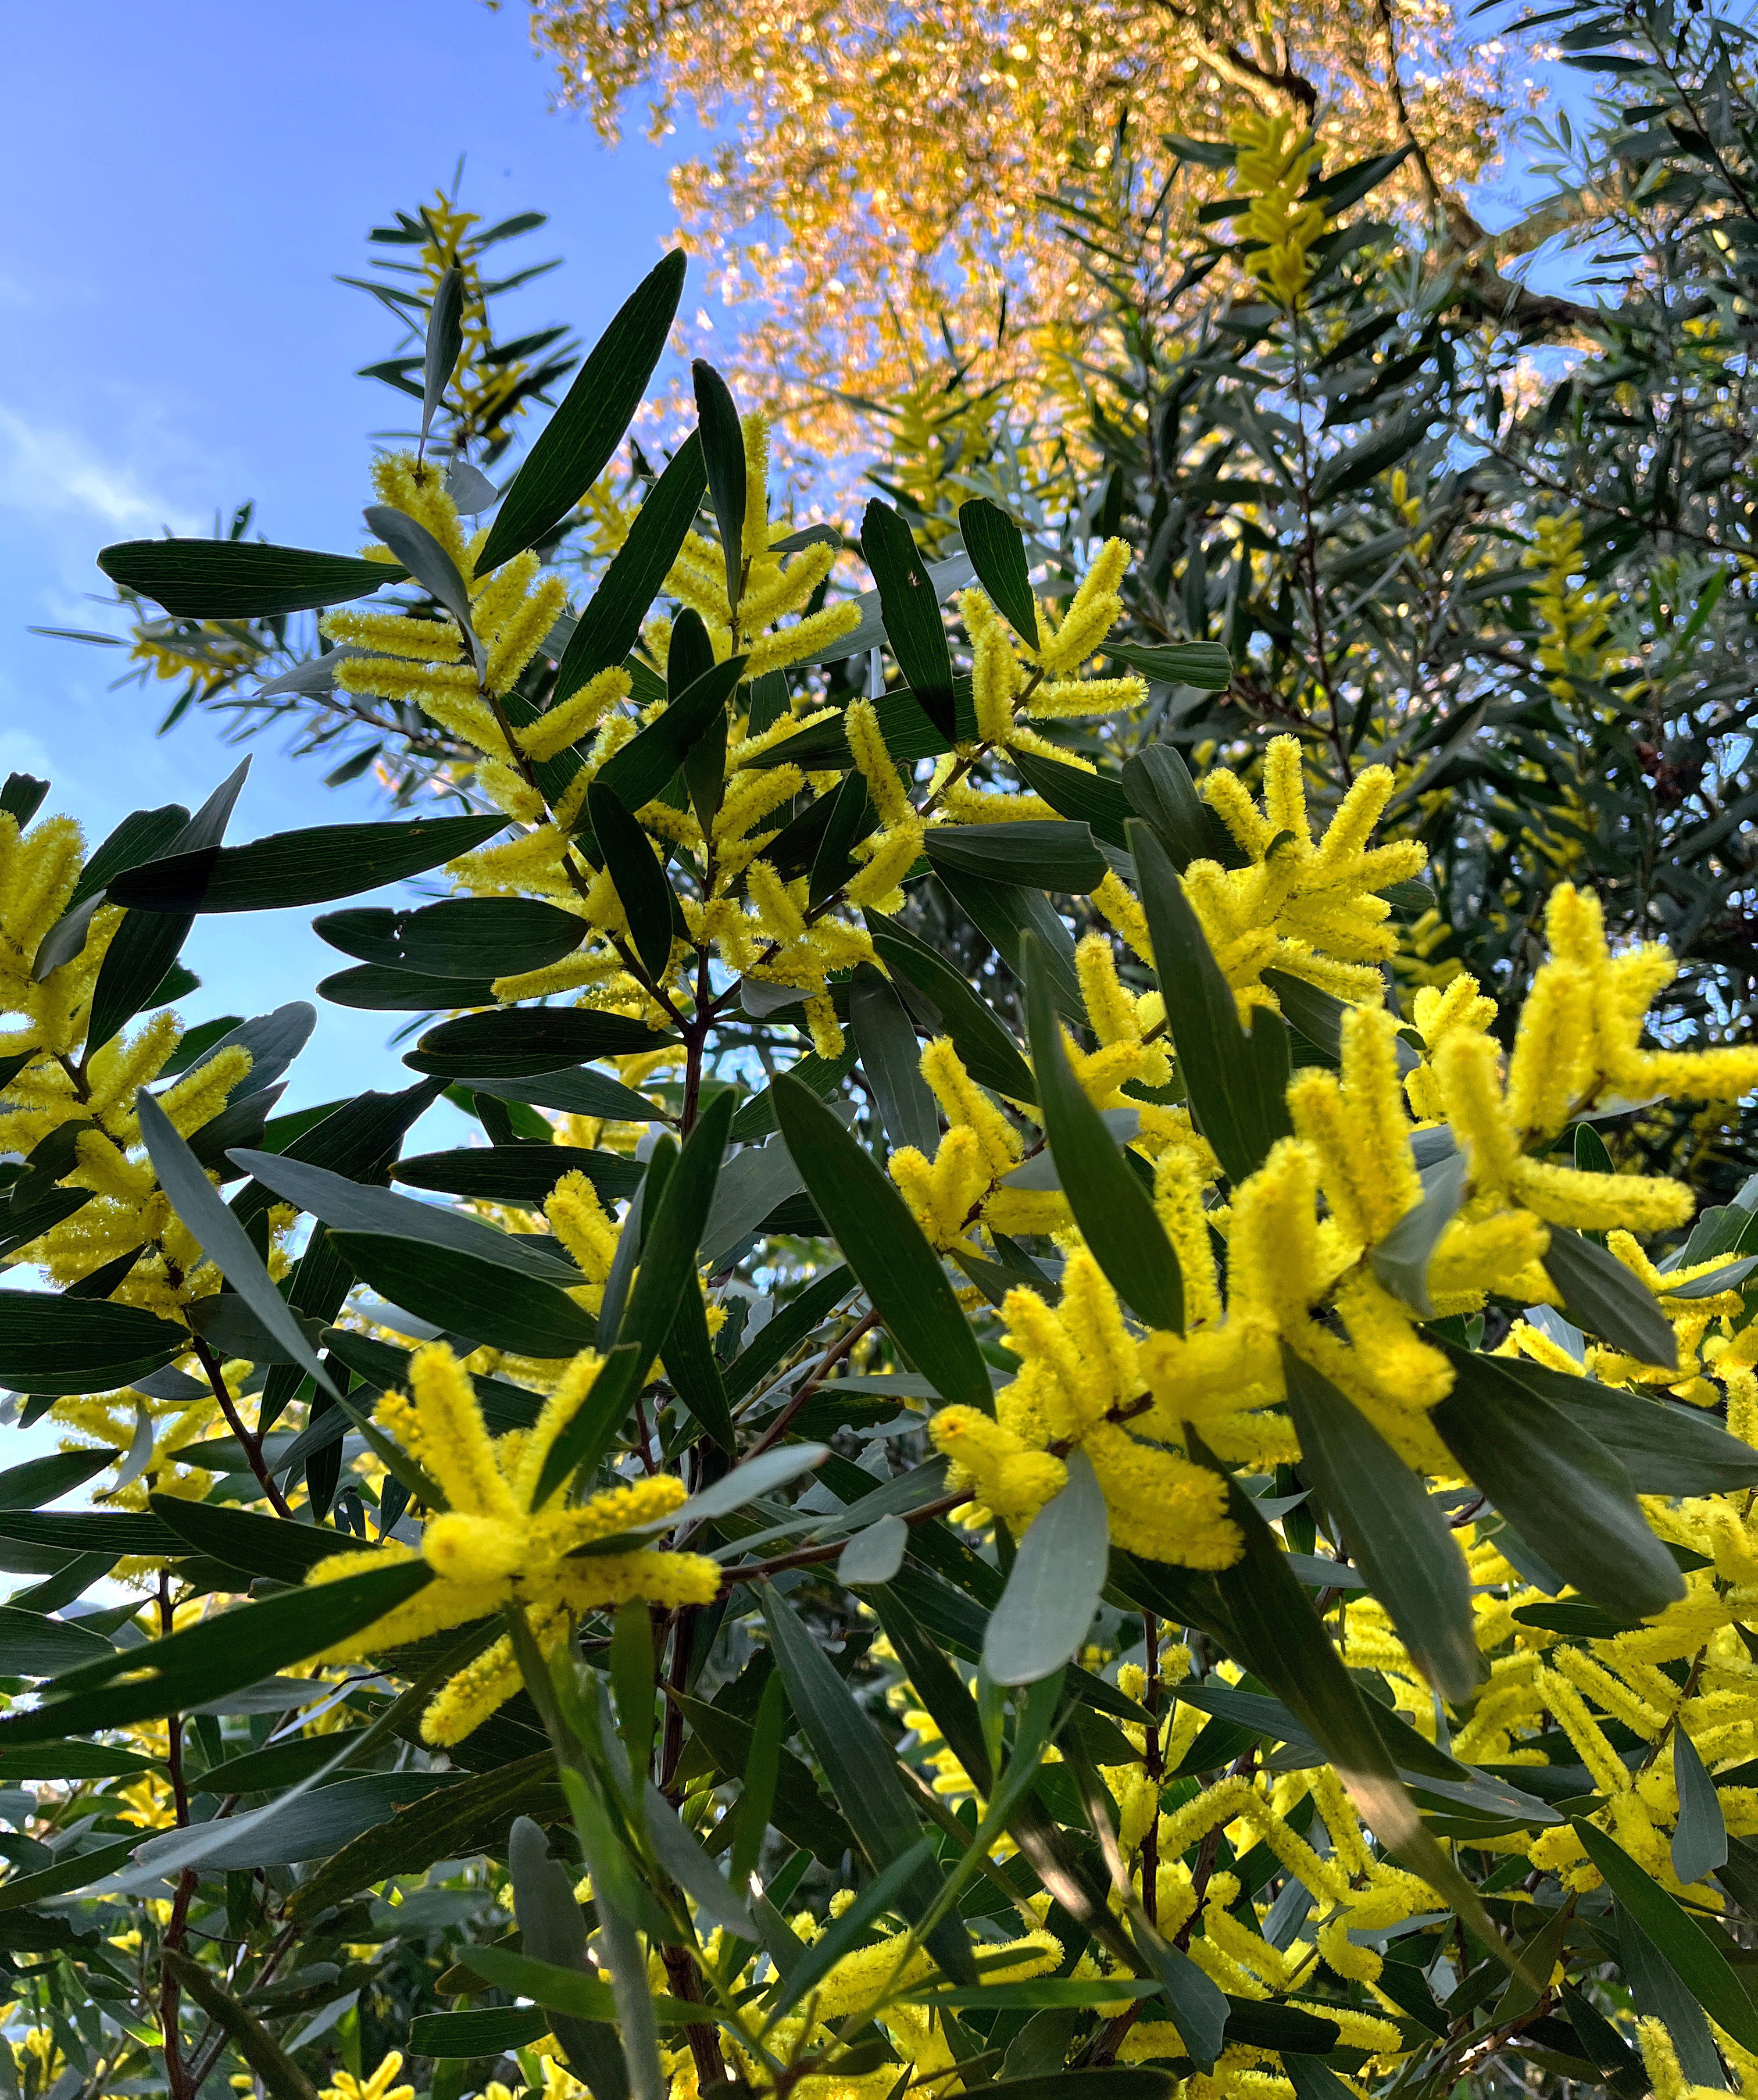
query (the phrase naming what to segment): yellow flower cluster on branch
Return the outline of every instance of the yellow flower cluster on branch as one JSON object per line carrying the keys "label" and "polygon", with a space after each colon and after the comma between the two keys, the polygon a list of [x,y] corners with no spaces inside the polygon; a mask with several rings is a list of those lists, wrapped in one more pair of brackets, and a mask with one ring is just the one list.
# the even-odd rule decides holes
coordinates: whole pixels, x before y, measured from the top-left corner
{"label": "yellow flower cluster on branch", "polygon": [[1239,191],[1255,192],[1238,224],[1249,250],[1245,267],[1280,304],[1291,307],[1298,305],[1312,273],[1310,249],[1328,225],[1322,205],[1302,197],[1321,156],[1311,136],[1294,117],[1252,112],[1241,116],[1230,127],[1229,136],[1240,149],[1235,162],[1235,182]]}

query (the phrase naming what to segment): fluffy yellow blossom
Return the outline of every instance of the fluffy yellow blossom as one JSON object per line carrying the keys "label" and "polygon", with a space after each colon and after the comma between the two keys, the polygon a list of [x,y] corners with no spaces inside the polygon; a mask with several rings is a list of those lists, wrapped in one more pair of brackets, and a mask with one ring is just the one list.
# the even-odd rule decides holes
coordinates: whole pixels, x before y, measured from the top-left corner
{"label": "fluffy yellow blossom", "polygon": [[[514,1604],[529,1612],[538,1643],[546,1653],[566,1637],[575,1612],[641,1596],[664,1604],[707,1603],[718,1590],[719,1568],[703,1556],[641,1548],[581,1559],[569,1558],[577,1546],[663,1519],[686,1498],[681,1481],[659,1475],[562,1507],[556,1492],[534,1504],[538,1481],[553,1444],[589,1396],[601,1361],[590,1351],[574,1358],[532,1429],[491,1439],[468,1374],[445,1343],[418,1350],[411,1364],[412,1397],[390,1394],[380,1405],[377,1420],[442,1489],[449,1507],[428,1516],[419,1550],[393,1542],[372,1551],[338,1553],[317,1564],[308,1579],[319,1583],[399,1560],[425,1559],[435,1574],[427,1588],[324,1658],[344,1661],[485,1617]],[[503,1635],[438,1692],[421,1718],[424,1739],[438,1745],[460,1741],[518,1690],[520,1679],[509,1635]]]}

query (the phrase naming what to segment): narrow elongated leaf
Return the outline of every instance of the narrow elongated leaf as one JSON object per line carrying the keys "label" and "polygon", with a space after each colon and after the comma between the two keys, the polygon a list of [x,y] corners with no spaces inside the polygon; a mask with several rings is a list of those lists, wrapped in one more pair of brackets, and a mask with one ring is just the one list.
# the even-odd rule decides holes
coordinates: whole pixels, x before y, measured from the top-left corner
{"label": "narrow elongated leaf", "polygon": [[935,587],[907,524],[895,510],[876,497],[867,504],[861,529],[861,550],[878,587],[884,630],[906,682],[923,712],[949,741],[956,735],[951,656]]}
{"label": "narrow elongated leaf", "polygon": [[408,2048],[414,2055],[437,2059],[495,2057],[522,2049],[550,2031],[550,2016],[540,2007],[503,2006],[416,2015],[411,2022]]}
{"label": "narrow elongated leaf", "polygon": [[195,1552],[218,1560],[249,1575],[297,1584],[321,1560],[344,1550],[359,1550],[362,1542],[320,1526],[266,1516],[238,1508],[196,1502],[179,1495],[153,1495],[150,1499],[153,1512]]}
{"label": "narrow elongated leaf", "polygon": [[1038,942],[1041,965],[1048,975],[1056,1004],[1064,1017],[1075,1026],[1086,1026],[1088,1019],[1079,983],[1074,938],[1043,890],[945,867],[936,870],[945,889],[1019,977],[1025,976],[1022,944],[1028,933]]}
{"label": "narrow elongated leaf", "polygon": [[1108,642],[1104,646],[1105,654],[1153,680],[1191,686],[1201,690],[1224,691],[1231,681],[1231,664],[1227,651],[1218,643],[1202,642],[1155,645],[1118,644]]}
{"label": "narrow elongated leaf", "polygon": [[783,1304],[727,1369],[723,1380],[729,1401],[735,1403],[756,1391],[769,1372],[783,1361],[856,1286],[856,1278],[848,1267],[839,1265],[815,1279],[798,1297]]}
{"label": "narrow elongated leaf", "polygon": [[408,1012],[432,1012],[494,1005],[492,980],[424,976],[407,971],[368,964],[335,973],[319,981],[316,990],[328,1002],[357,1010]]}
{"label": "narrow elongated leaf", "polygon": [[1024,783],[1064,818],[1086,823],[1095,837],[1121,849],[1126,845],[1125,825],[1132,807],[1122,786],[1116,779],[1046,758],[1041,753],[1011,749],[1007,757]]}
{"label": "narrow elongated leaf", "polygon": [[403,1238],[471,1255],[481,1261],[554,1284],[576,1285],[581,1273],[547,1237],[504,1233],[482,1220],[363,1183],[306,1159],[240,1149],[235,1159],[268,1191],[322,1220],[334,1230]]}
{"label": "narrow elongated leaf", "polygon": [[675,1040],[627,1016],[577,1008],[511,1008],[460,1017],[426,1031],[404,1061],[415,1070],[443,1077],[488,1080],[554,1072],[597,1057],[633,1054],[672,1046]]}
{"label": "narrow elongated leaf", "polygon": [[593,1317],[556,1285],[483,1260],[473,1251],[391,1235],[332,1229],[333,1244],[355,1274],[391,1303],[443,1330],[462,1333],[492,1347],[547,1359],[570,1356],[592,1345],[598,1332]]}
{"label": "narrow elongated leaf", "polygon": [[1039,1511],[1021,1542],[1004,1591],[989,1621],[983,1652],[984,1665],[994,1682],[1009,1686],[1030,1684],[1060,1670],[1077,1655],[1088,1635],[1106,1579],[1109,1529],[1105,1502],[1090,1459],[1077,1448],[1068,1454],[1067,1485]]}
{"label": "narrow elongated leaf", "polygon": [[1702,2008],[1746,2049],[1758,2049],[1758,2010],[1720,1948],[1682,1904],[1653,1881],[1615,1841],[1579,1816],[1571,1824],[1589,1860],[1617,1899],[1680,1977]]}
{"label": "narrow elongated leaf", "polygon": [[1035,1080],[1010,1032],[967,983],[963,973],[930,945],[892,920],[871,914],[866,920],[879,960],[895,979],[901,978],[925,999],[933,1015],[932,1026],[949,1036],[972,1077],[979,1083],[1012,1099],[1029,1103],[1037,1101]]}
{"label": "narrow elongated leaf", "polygon": [[946,1400],[994,1412],[986,1366],[940,1263],[895,1185],[826,1105],[785,1074],[773,1085],[782,1136],[840,1248],[892,1335]]}
{"label": "narrow elongated leaf", "polygon": [[366,525],[419,583],[450,613],[459,629],[471,662],[480,675],[483,664],[482,647],[472,624],[469,589],[451,553],[426,527],[406,513],[387,505],[368,505],[363,514]]}
{"label": "narrow elongated leaf", "polygon": [[1563,1300],[1565,1311],[1578,1326],[1644,1363],[1672,1370],[1678,1362],[1678,1342],[1667,1315],[1647,1286],[1612,1254],[1579,1233],[1553,1225],[1543,1265]]}
{"label": "narrow elongated leaf", "polygon": [[568,1114],[586,1115],[612,1122],[649,1123],[667,1120],[665,1112],[641,1094],[607,1075],[584,1066],[518,1079],[482,1079],[474,1083],[474,1091],[502,1101],[522,1102]]}
{"label": "narrow elongated leaf", "polygon": [[1474,1639],[1469,1571],[1457,1542],[1422,1483],[1348,1399],[1318,1371],[1284,1348],[1283,1361],[1289,1408],[1299,1436],[1303,1472],[1344,1526],[1351,1552],[1413,1657],[1443,1696],[1456,1705],[1469,1700],[1487,1671]]}
{"label": "narrow elongated leaf", "polygon": [[742,1242],[778,1206],[804,1189],[804,1183],[783,1143],[773,1138],[761,1146],[746,1146],[726,1162],[717,1181],[713,1203],[703,1234],[702,1248],[711,1272],[722,1268]]}
{"label": "narrow elongated leaf", "polygon": [[700,437],[693,431],[680,447],[637,512],[623,543],[609,562],[592,598],[583,611],[557,668],[553,706],[560,704],[601,672],[623,661],[639,639],[641,626],[691,528],[707,483]]}
{"label": "narrow elongated leaf", "polygon": [[435,290],[430,310],[425,346],[421,439],[424,446],[447,386],[450,384],[462,346],[463,280],[456,260],[445,270]]}
{"label": "narrow elongated leaf", "polygon": [[676,1810],[650,1781],[644,1797],[646,1831],[659,1863],[695,1904],[705,1921],[755,1943],[758,1935],[747,1908],[679,1819]]}
{"label": "narrow elongated leaf", "polygon": [[416,818],[409,822],[319,827],[275,835],[236,848],[214,846],[178,853],[126,871],[111,885],[110,901],[136,909],[171,914],[267,910],[311,904],[356,893],[433,869],[482,844],[505,826],[505,818],[494,816]]}
{"label": "narrow elongated leaf", "polygon": [[628,924],[631,940],[652,979],[662,978],[670,955],[672,938],[672,899],[669,887],[646,832],[614,792],[596,779],[587,791],[587,814]]}
{"label": "narrow elongated leaf", "polygon": [[[891,1751],[790,1604],[765,1584],[762,1604],[773,1648],[795,1714],[857,1840],[877,1872],[910,1854],[925,1834],[902,1785]],[[927,1943],[944,1970],[959,1983],[975,1983],[978,1979],[962,1924],[952,1913],[932,1931]],[[923,1864],[905,1883],[899,1896],[909,1914],[918,1915],[936,1901],[941,1877],[932,1864]]]}
{"label": "narrow elongated leaf", "polygon": [[363,597],[403,580],[403,571],[381,562],[253,542],[191,538],[167,538],[117,543],[100,551],[97,565],[115,584],[156,602],[175,619],[250,620],[328,607]]}
{"label": "narrow elongated leaf", "polygon": [[1148,826],[1133,820],[1128,828],[1171,1033],[1193,1117],[1236,1185],[1254,1171],[1278,1139],[1291,1132],[1284,1098],[1289,1073],[1289,1031],[1278,1017],[1258,1010],[1249,1034],[1240,1026],[1235,997],[1213,955],[1164,847]]}
{"label": "narrow elongated leaf", "polygon": [[1402,1218],[1371,1252],[1373,1272],[1381,1285],[1425,1319],[1433,1313],[1427,1286],[1428,1269],[1441,1237],[1463,1203],[1469,1173],[1469,1159],[1464,1153],[1455,1153],[1433,1171],[1421,1201]]}
{"label": "narrow elongated leaf", "polygon": [[[29,1713],[13,1713],[0,1719],[0,1754],[15,1745],[47,1741],[67,1734],[119,1727],[208,1705],[347,1639],[417,1593],[433,1577],[426,1564],[416,1560],[353,1575],[311,1588],[289,1591],[212,1617],[142,1649],[122,1650],[110,1658],[70,1670],[54,1682],[53,1695]],[[125,1670],[149,1673],[123,1683],[108,1681]]]}
{"label": "narrow elongated leaf", "polygon": [[728,604],[736,607],[742,594],[742,552],[747,496],[747,473],[743,433],[732,395],[721,375],[699,358],[692,363],[692,377],[707,481],[724,552]]}
{"label": "narrow elongated leaf", "polygon": [[535,443],[504,496],[487,541],[475,562],[480,576],[544,538],[575,506],[610,459],[637,408],[667,339],[683,285],[686,258],[676,250],[663,259],[629,297],[582,364],[559,408]]}
{"label": "narrow elongated leaf", "polygon": [[[586,1925],[573,1890],[573,1877],[551,1855],[547,1833],[530,1816],[520,1815],[512,1823],[509,1839],[509,1861],[513,1881],[515,1913],[521,1933],[522,1953],[535,1961],[584,1974],[588,1965]],[[581,2079],[589,2078],[608,2093],[627,2093],[628,2079],[613,2027],[603,2021],[583,2021],[575,2013],[556,2013],[557,2033]]]}
{"label": "narrow elongated leaf", "polygon": [[642,1181],[642,1163],[617,1152],[517,1140],[512,1143],[412,1157],[398,1162],[394,1178],[408,1185],[479,1199],[540,1207],[565,1174],[584,1173],[600,1197],[608,1202],[629,1198]]}
{"label": "narrow elongated leaf", "polygon": [[1499,1359],[1508,1375],[1565,1411],[1623,1464],[1637,1494],[1692,1496],[1722,1494],[1758,1485],[1758,1451],[1729,1434],[1699,1410],[1666,1401],[1640,1390],[1610,1386],[1518,1358]]}
{"label": "narrow elongated leaf", "polygon": [[337,1398],[335,1387],[307,1341],[293,1312],[270,1277],[245,1229],[210,1184],[205,1172],[156,1101],[143,1089],[135,1103],[141,1134],[161,1188],[179,1217],[263,1328],[315,1382],[319,1388]]}
{"label": "narrow elongated leaf", "polygon": [[190,1347],[188,1330],[135,1307],[34,1291],[0,1290],[0,1387],[25,1393],[63,1395],[112,1391],[170,1363]]}
{"label": "narrow elongated leaf", "polygon": [[1005,510],[984,497],[962,503],[958,514],[960,534],[979,580],[994,604],[1030,649],[1038,646],[1038,608],[1029,581],[1029,566],[1021,530]]}
{"label": "narrow elongated leaf", "polygon": [[1182,1333],[1184,1315],[1182,1280],[1178,1259],[1148,1192],[1126,1163],[1099,1111],[1086,1097],[1067,1058],[1048,982],[1039,966],[1035,941],[1029,935],[1022,945],[1027,966],[1026,1000],[1035,1071],[1051,1149],[1064,1191],[1092,1255],[1124,1299],[1149,1326]]}
{"label": "narrow elongated leaf", "polygon": [[1210,1978],[1187,1956],[1151,1933],[1138,1929],[1137,1941],[1146,1961],[1161,1983],[1186,2049],[1201,2071],[1210,2072],[1226,2040],[1231,2009],[1228,2000]]}
{"label": "narrow elongated leaf", "polygon": [[331,946],[369,964],[423,975],[491,978],[541,969],[578,949],[589,929],[584,918],[538,899],[511,896],[451,898],[412,911],[367,906],[324,915],[313,920],[313,930]]}
{"label": "narrow elongated leaf", "polygon": [[1676,1721],[1672,1732],[1672,1763],[1680,1808],[1670,1849],[1673,1867],[1681,1884],[1689,1886],[1722,1868],[1729,1857],[1728,1834],[1716,1786],[1685,1728]]}
{"label": "narrow elongated leaf", "polygon": [[[117,928],[108,947],[94,987],[86,1042],[87,1057],[112,1037],[119,1027],[159,996],[193,922],[190,915],[130,912]],[[248,772],[248,758],[219,786],[166,847],[166,856],[174,858],[218,846]]]}
{"label": "narrow elongated leaf", "polygon": [[115,1449],[102,1448],[52,1453],[0,1471],[0,1512],[36,1510],[77,1488],[121,1454]]}
{"label": "narrow elongated leaf", "polygon": [[914,1146],[932,1159],[939,1142],[939,1117],[934,1098],[920,1070],[920,1052],[913,1022],[888,980],[874,967],[862,964],[856,972],[850,994],[850,1018],[862,1067],[873,1087],[886,1137],[893,1147]]}
{"label": "narrow elongated leaf", "polygon": [[1086,825],[1064,821],[1033,820],[1005,824],[947,825],[931,827],[925,836],[925,851],[932,867],[1015,885],[1024,884],[1058,892],[1083,893],[1098,886],[1110,871]]}
{"label": "narrow elongated leaf", "polygon": [[1218,820],[1201,802],[1183,757],[1170,744],[1151,745],[1126,761],[1122,770],[1122,790],[1130,810],[1154,832],[1180,875],[1192,860],[1218,858],[1225,834]]}
{"label": "narrow elongated leaf", "polygon": [[24,1677],[47,1678],[92,1661],[104,1658],[112,1652],[111,1643],[74,1622],[56,1620],[41,1612],[0,1606],[0,1672]]}
{"label": "narrow elongated leaf", "polygon": [[608,791],[628,810],[637,810],[658,796],[684,761],[689,750],[723,709],[744,672],[747,659],[736,655],[707,670],[673,700],[661,714],[612,755],[596,777],[594,786]]}
{"label": "narrow elongated leaf", "polygon": [[853,848],[876,827],[879,818],[864,777],[853,771],[844,779],[835,797],[819,844],[811,862],[808,892],[809,905],[815,907],[835,893],[848,878],[853,868]]}
{"label": "narrow elongated leaf", "polygon": [[1618,1616],[1642,1619],[1685,1595],[1683,1578],[1637,1505],[1628,1474],[1617,1458],[1574,1418],[1501,1368],[1500,1361],[1443,1343],[1456,1374],[1454,1388],[1429,1418],[1465,1471],[1522,1533],[1542,1542],[1545,1558],[1587,1598]]}

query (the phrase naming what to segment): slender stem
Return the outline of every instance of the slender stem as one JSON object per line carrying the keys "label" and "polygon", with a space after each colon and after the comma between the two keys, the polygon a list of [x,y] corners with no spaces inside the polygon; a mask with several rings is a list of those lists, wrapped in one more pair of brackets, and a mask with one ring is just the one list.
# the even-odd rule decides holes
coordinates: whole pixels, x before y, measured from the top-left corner
{"label": "slender stem", "polygon": [[746,1462],[768,1449],[781,1438],[811,1396],[817,1392],[830,1370],[872,1329],[879,1324],[880,1316],[877,1310],[870,1310],[826,1349],[819,1363],[745,1455]]}
{"label": "slender stem", "polygon": [[[839,1539],[820,1546],[800,1549],[766,1561],[732,1567],[723,1573],[721,1587],[723,1593],[740,1582],[756,1581],[795,1567],[814,1564],[837,1558],[847,1542]],[[966,1488],[947,1493],[936,1500],[901,1513],[905,1524],[912,1526],[937,1517],[971,1500],[971,1489]]]}
{"label": "slender stem", "polygon": [[247,1428],[227,1387],[220,1361],[204,1339],[196,1335],[192,1346],[227,1423],[245,1453],[249,1467],[279,1517],[291,1518],[293,1512],[267,1470],[260,1439]]}

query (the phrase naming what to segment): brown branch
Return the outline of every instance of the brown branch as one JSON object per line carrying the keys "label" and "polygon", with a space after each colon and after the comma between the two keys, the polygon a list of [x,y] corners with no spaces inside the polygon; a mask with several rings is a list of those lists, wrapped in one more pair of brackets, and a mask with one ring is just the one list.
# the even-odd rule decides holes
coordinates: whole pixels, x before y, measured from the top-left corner
{"label": "brown branch", "polygon": [[291,1519],[293,1512],[267,1470],[260,1439],[246,1427],[227,1387],[219,1361],[203,1337],[193,1336],[193,1348],[227,1424],[245,1453],[249,1467],[279,1517]]}

